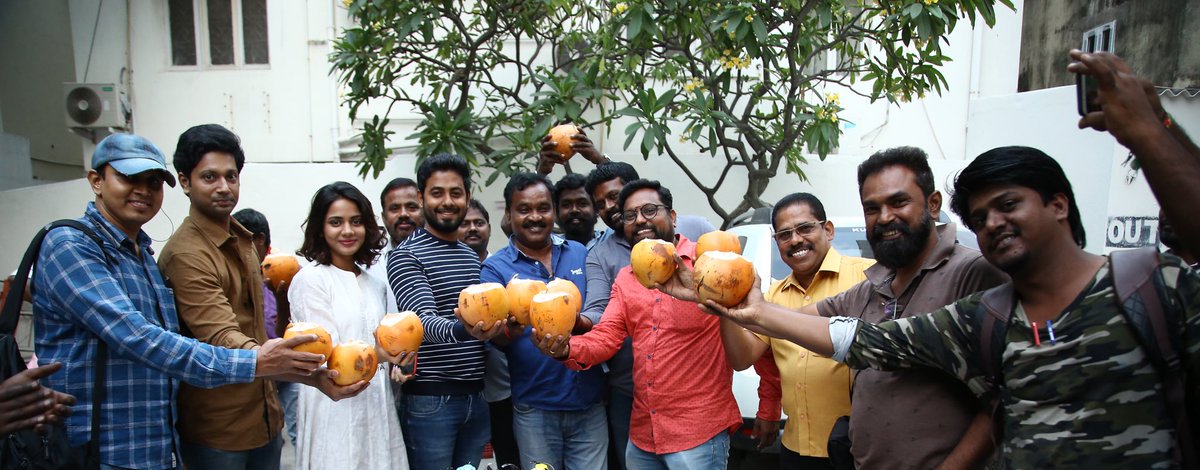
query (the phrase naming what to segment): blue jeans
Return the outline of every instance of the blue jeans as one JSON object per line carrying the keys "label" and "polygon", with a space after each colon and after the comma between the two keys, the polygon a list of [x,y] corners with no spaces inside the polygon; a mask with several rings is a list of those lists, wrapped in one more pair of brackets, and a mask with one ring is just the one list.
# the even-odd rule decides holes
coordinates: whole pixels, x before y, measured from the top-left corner
{"label": "blue jeans", "polygon": [[409,458],[410,469],[436,469],[457,468],[466,464],[478,466],[482,456],[483,449],[490,436],[490,423],[488,405],[480,393],[466,395],[451,395],[437,396],[406,394],[402,398],[403,406],[400,420]]}
{"label": "blue jeans", "polygon": [[291,382],[278,381],[276,384],[278,392],[278,397],[284,412],[284,429],[294,447],[296,445],[297,431],[297,408],[298,390],[299,384]]}
{"label": "blue jeans", "polygon": [[514,402],[513,409],[513,427],[521,457],[521,468],[532,468],[539,463],[549,464],[556,469],[602,469],[607,467],[607,454],[608,438],[604,406],[598,403],[585,410],[575,411],[547,411]]}
{"label": "blue jeans", "polygon": [[669,454],[656,454],[645,451],[637,447],[631,440],[628,444],[626,454],[626,462],[630,470],[722,470],[727,468],[728,459],[730,434],[723,430],[709,440],[693,448]]}
{"label": "blue jeans", "polygon": [[282,436],[277,436],[264,446],[246,451],[226,451],[203,446],[185,441],[181,441],[181,450],[183,463],[190,470],[256,470],[260,469],[271,470],[279,470],[282,445]]}
{"label": "blue jeans", "polygon": [[615,449],[616,460],[617,466],[609,466],[623,470],[627,468],[625,458],[626,448],[628,440],[633,403],[633,397],[625,394],[614,387],[610,387],[609,391],[608,416],[611,444]]}

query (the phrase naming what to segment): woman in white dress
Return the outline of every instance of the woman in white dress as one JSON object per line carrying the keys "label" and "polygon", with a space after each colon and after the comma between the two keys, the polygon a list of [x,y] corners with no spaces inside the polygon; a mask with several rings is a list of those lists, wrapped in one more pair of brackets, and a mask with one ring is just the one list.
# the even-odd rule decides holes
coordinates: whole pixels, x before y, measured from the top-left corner
{"label": "woman in white dress", "polygon": [[[355,187],[345,182],[336,182],[323,187],[315,194],[305,228],[305,241],[298,253],[315,263],[296,274],[288,294],[293,321],[317,323],[328,330],[335,345],[352,340],[374,344],[373,331],[385,313],[387,282],[368,274],[366,267],[375,259],[385,242],[383,229],[377,225],[369,200]],[[332,400],[315,388],[301,388],[298,399],[298,427],[297,464],[299,469],[408,469],[407,455],[394,403],[387,371],[388,361],[412,362],[389,357],[376,347],[381,369],[358,395],[338,401]]]}

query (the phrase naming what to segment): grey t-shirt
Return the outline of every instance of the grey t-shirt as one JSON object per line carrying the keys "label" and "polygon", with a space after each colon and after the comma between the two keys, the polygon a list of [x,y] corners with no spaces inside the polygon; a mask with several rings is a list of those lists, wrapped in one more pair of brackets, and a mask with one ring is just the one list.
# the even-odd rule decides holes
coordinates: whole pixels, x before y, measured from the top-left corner
{"label": "grey t-shirt", "polygon": [[[598,242],[591,246],[585,264],[585,271],[587,279],[587,294],[582,313],[594,323],[598,323],[610,299],[612,287],[616,276],[621,269],[630,264],[631,245],[621,236],[609,229]],[[633,396],[633,361],[631,340],[626,338],[624,345],[607,363],[609,385],[629,396]],[[691,240],[697,240],[700,235],[717,229],[704,217],[681,215],[677,217],[675,231]]]}
{"label": "grey t-shirt", "polygon": [[[914,369],[892,372],[867,369],[856,372],[852,394],[850,433],[853,453],[859,468],[934,468],[941,464],[961,439],[980,407],[979,401],[962,382],[943,372],[930,369]],[[935,249],[925,261],[920,276],[902,293],[892,293],[890,281],[894,271],[877,263],[866,270],[867,280],[836,296],[825,299],[816,305],[822,316],[858,317],[873,324],[892,319],[888,313],[894,310],[896,319],[932,312],[971,294],[1008,282],[1007,276],[983,259],[980,253],[957,244],[954,224],[937,228],[940,238]]]}

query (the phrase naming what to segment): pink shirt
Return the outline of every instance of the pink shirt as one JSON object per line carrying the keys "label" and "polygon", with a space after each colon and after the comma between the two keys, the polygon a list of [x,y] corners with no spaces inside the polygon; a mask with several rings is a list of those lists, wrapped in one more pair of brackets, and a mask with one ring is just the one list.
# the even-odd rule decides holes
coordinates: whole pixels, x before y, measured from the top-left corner
{"label": "pink shirt", "polygon": [[[635,278],[628,266],[620,271],[615,280],[610,301],[599,322],[590,332],[570,338],[570,356],[563,362],[570,368],[580,370],[602,363],[615,355],[627,335],[632,337],[634,356],[634,402],[630,428],[630,439],[639,449],[658,454],[666,454],[691,449],[724,432],[736,429],[742,421],[732,391],[732,369],[726,359],[720,337],[718,318],[701,312],[695,303],[679,301],[658,291],[645,288]],[[676,251],[690,267],[696,244],[677,234]]]}

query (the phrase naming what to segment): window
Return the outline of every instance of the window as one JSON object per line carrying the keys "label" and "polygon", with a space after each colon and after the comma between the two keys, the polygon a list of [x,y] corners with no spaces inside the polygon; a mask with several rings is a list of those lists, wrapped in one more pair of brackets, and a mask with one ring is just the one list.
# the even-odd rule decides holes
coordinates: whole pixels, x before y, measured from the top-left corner
{"label": "window", "polygon": [[236,66],[269,64],[268,32],[266,0],[168,0],[168,17],[171,46],[171,64],[175,66]]}
{"label": "window", "polygon": [[1089,53],[1100,52],[1115,52],[1115,21],[1113,21],[1087,31],[1083,33],[1082,50]]}

